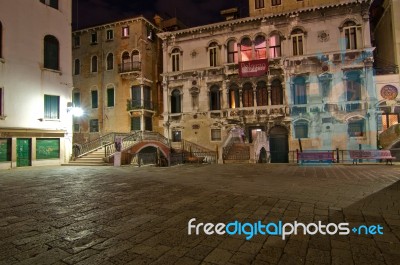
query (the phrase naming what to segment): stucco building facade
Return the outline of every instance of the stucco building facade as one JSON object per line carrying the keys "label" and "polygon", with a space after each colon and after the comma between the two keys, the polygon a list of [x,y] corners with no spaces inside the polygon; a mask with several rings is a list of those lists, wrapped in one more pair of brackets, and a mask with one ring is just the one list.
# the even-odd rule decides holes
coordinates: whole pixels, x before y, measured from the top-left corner
{"label": "stucco building facade", "polygon": [[12,1],[0,0],[0,168],[43,165],[58,165],[69,161],[72,143],[72,121],[71,116],[68,112],[71,100],[72,81],[71,64],[71,0],[60,1],[54,0],[20,0]]}
{"label": "stucco building facade", "polygon": [[[296,149],[310,150],[367,149],[377,147],[377,98],[373,75],[373,49],[371,45],[369,19],[369,1],[343,1],[339,3],[311,2],[304,3],[302,8],[285,7],[286,3],[279,3],[279,10],[258,4],[250,0],[250,17],[171,32],[160,33],[159,37],[163,40],[163,59],[164,135],[177,144],[183,139],[214,150],[219,149],[220,160],[224,159],[225,148],[232,147],[232,142],[244,141],[243,145],[249,150],[251,162],[261,161],[260,152],[265,150],[271,162],[286,162],[294,160]],[[263,5],[275,3],[263,0]]]}

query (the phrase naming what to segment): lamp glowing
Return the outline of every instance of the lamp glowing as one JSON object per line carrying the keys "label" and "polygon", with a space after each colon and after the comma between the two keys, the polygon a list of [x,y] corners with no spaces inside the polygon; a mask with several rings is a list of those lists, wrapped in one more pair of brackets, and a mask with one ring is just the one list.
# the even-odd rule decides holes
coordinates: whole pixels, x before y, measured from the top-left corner
{"label": "lamp glowing", "polygon": [[72,107],[70,111],[71,114],[76,117],[79,117],[83,115],[83,111],[82,108],[78,107]]}

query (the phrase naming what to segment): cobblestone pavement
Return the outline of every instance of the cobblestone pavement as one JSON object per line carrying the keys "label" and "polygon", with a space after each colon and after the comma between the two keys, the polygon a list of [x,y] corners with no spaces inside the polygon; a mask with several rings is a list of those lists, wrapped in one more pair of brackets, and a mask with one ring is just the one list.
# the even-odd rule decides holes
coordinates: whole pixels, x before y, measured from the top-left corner
{"label": "cobblestone pavement", "polygon": [[[291,165],[188,165],[169,168],[136,167],[58,167],[28,168],[0,171],[0,264],[209,264],[400,264],[400,166],[370,165],[337,165],[329,167],[302,167]],[[235,221],[292,222],[349,222],[351,226],[381,224],[384,228],[384,235],[319,235],[293,235],[283,241],[279,236],[258,235],[249,240],[243,235],[187,235],[188,221],[194,216],[197,222],[211,222],[215,223]]]}

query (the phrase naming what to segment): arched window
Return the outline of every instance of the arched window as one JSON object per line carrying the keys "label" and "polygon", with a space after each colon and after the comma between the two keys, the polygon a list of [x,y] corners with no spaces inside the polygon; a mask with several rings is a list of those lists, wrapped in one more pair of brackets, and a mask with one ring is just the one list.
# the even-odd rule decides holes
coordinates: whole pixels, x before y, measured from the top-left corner
{"label": "arched window", "polygon": [[276,79],[272,81],[271,86],[271,105],[283,105],[283,94],[281,81],[277,79]]}
{"label": "arched window", "polygon": [[267,86],[265,81],[259,81],[257,84],[256,92],[257,96],[257,106],[267,106],[268,104],[268,95]]}
{"label": "arched window", "polygon": [[233,108],[238,108],[240,107],[240,103],[239,88],[236,84],[234,84],[230,86],[229,91],[229,102],[230,108],[235,109]]}
{"label": "arched window", "polygon": [[56,70],[59,70],[59,43],[56,37],[55,37],[51,35],[46,35],[44,39],[44,68]]}
{"label": "arched window", "polygon": [[173,72],[178,71],[180,71],[180,50],[177,48],[176,48],[172,50],[172,55],[171,53],[172,61],[172,70]]}
{"label": "arched window", "polygon": [[347,22],[343,24],[344,35],[346,43],[346,49],[350,50],[357,49],[357,27],[355,22],[351,21],[347,21]]}
{"label": "arched window", "polygon": [[296,104],[307,104],[306,86],[304,77],[297,77],[294,79],[293,90],[293,103]]}
{"label": "arched window", "polygon": [[360,137],[364,136],[365,124],[365,120],[360,118],[353,118],[348,121],[348,135],[351,137]]}
{"label": "arched window", "polygon": [[130,71],[131,67],[131,58],[128,52],[124,52],[122,55],[122,59],[121,72],[125,72]]}
{"label": "arched window", "polygon": [[230,40],[227,44],[227,53],[228,63],[237,63],[238,61],[238,46],[235,40]]}
{"label": "arched window", "polygon": [[249,38],[245,37],[247,38],[242,39],[240,46],[241,61],[247,61],[252,60],[252,42]]}
{"label": "arched window", "polygon": [[274,34],[269,37],[269,57],[272,58],[281,57],[281,40],[279,34]]}
{"label": "arched window", "polygon": [[220,91],[218,86],[217,85],[213,85],[210,89],[210,110],[219,110],[221,109],[220,96]]}
{"label": "arched window", "polygon": [[178,89],[174,89],[171,94],[171,113],[180,113],[182,112],[181,105],[181,94],[179,90]]}
{"label": "arched window", "polygon": [[93,56],[91,60],[91,72],[97,72],[98,70],[98,60],[97,56]]}
{"label": "arched window", "polygon": [[135,50],[132,53],[131,57],[132,63],[132,67],[133,69],[131,70],[136,70],[136,71],[140,70],[140,56],[139,51]]}
{"label": "arched window", "polygon": [[251,84],[250,83],[246,83],[245,85],[244,83],[242,94],[242,99],[243,107],[253,107],[254,105],[254,99],[253,88]]}
{"label": "arched window", "polygon": [[255,38],[254,46],[255,50],[255,59],[266,59],[267,57],[267,53],[266,49],[267,45],[266,44],[266,40],[264,36],[260,35]]}
{"label": "arched window", "polygon": [[209,54],[210,66],[213,67],[217,66],[217,52],[218,44],[216,42],[212,42],[209,46]]}
{"label": "arched window", "polygon": [[292,43],[293,53],[294,56],[300,55],[303,55],[304,35],[304,32],[300,29],[296,29],[291,32]]}
{"label": "arched window", "polygon": [[114,58],[113,53],[109,53],[107,56],[107,70],[112,70],[114,66]]}
{"label": "arched window", "polygon": [[295,137],[296,139],[301,138],[308,138],[308,122],[305,120],[299,120],[294,123],[294,127]]}
{"label": "arched window", "polygon": [[79,75],[80,73],[80,61],[79,59],[75,59],[74,62],[74,75]]}

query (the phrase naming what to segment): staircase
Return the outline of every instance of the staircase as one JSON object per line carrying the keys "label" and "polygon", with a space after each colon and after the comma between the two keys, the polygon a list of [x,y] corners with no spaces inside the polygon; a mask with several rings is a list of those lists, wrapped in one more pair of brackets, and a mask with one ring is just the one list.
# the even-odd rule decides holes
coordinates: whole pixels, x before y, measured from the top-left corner
{"label": "staircase", "polygon": [[233,143],[229,149],[228,153],[224,156],[224,163],[249,163],[250,157],[250,147],[247,145],[243,143]]}
{"label": "staircase", "polygon": [[94,150],[82,156],[70,161],[68,164],[62,164],[65,166],[106,166],[111,164],[104,162],[105,152],[104,146],[99,148]]}

